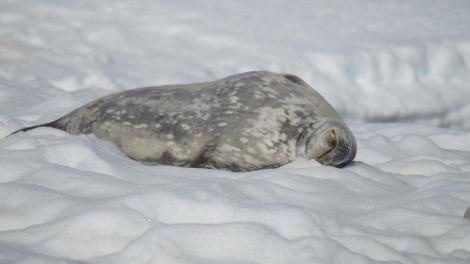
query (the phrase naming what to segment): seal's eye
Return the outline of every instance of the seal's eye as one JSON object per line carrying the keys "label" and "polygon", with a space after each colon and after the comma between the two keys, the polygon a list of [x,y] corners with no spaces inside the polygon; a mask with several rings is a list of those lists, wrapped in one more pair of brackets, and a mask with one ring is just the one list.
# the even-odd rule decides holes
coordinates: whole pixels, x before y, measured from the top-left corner
{"label": "seal's eye", "polygon": [[307,159],[314,159],[318,161],[323,164],[325,164],[325,160],[328,159],[327,155],[334,151],[338,144],[337,132],[333,129],[330,129],[318,135],[315,134],[308,137],[306,144],[306,147],[305,151]]}
{"label": "seal's eye", "polygon": [[317,159],[317,160],[321,161],[326,155],[335,149],[338,144],[338,140],[337,139],[335,130],[331,129],[333,130],[331,130],[325,134],[324,135],[324,139],[323,137],[324,143],[321,147],[322,147],[320,151],[323,152]]}

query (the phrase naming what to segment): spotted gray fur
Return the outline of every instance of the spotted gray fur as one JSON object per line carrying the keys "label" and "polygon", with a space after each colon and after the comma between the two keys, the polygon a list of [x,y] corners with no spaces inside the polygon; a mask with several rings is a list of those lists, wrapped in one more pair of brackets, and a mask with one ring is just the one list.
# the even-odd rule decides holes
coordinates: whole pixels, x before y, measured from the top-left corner
{"label": "spotted gray fur", "polygon": [[[110,95],[99,99],[75,110],[56,121],[43,125],[61,129],[72,134],[84,134],[93,133],[98,137],[113,142],[130,158],[147,163],[153,163],[187,167],[215,168],[236,171],[246,171],[278,167],[290,162],[299,157],[316,160],[323,164],[341,167],[354,159],[356,152],[356,142],[353,135],[335,111],[324,98],[297,76],[267,72],[249,72],[206,83],[161,86],[136,89]],[[25,131],[39,126],[19,130]]]}

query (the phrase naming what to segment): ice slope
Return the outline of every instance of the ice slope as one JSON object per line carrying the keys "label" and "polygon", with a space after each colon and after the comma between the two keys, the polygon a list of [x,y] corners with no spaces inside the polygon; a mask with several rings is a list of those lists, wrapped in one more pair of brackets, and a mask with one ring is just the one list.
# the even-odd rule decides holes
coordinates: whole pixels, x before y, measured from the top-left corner
{"label": "ice slope", "polygon": [[[0,163],[0,263],[470,263],[470,222],[461,217],[470,203],[470,69],[470,5],[468,1],[382,1],[362,0],[340,1],[128,1],[2,0],[0,6]],[[358,141],[358,154],[355,162],[342,169],[322,166],[313,161],[299,160],[278,169],[239,173],[211,170],[145,166],[128,159],[113,145],[89,135],[72,136],[58,130],[43,128],[3,138],[18,128],[53,120],[76,107],[105,94],[131,88],[159,84],[206,81],[249,70],[267,70],[297,74],[325,96],[347,121]]]}

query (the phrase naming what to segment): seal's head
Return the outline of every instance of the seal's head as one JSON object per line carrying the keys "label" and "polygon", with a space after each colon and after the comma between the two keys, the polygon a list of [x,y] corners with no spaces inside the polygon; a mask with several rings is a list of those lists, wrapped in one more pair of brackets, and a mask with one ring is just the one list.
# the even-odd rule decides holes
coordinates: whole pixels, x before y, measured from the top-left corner
{"label": "seal's head", "polygon": [[354,137],[351,131],[343,124],[336,124],[329,126],[325,129],[318,130],[307,138],[306,144],[305,155],[307,159],[314,159],[322,164],[341,168],[354,159],[357,149],[357,145]]}

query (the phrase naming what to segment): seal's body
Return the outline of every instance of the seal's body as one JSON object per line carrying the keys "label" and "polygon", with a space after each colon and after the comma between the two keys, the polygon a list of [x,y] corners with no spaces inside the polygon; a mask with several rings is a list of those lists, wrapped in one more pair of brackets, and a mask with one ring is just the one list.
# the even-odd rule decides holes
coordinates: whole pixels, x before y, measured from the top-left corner
{"label": "seal's body", "polygon": [[[351,132],[328,102],[312,88],[299,78],[293,75],[264,72],[250,72],[227,77],[218,81],[203,83],[142,88],[121,92],[104,97],[79,108],[53,122],[43,125],[61,129],[73,134],[92,133],[98,137],[113,142],[130,158],[144,162],[189,167],[217,168],[235,171],[248,171],[257,169],[278,167],[290,162],[299,157],[316,160],[323,164],[341,167],[353,159],[356,152],[356,142]],[[19,131],[27,131],[31,127]]]}

